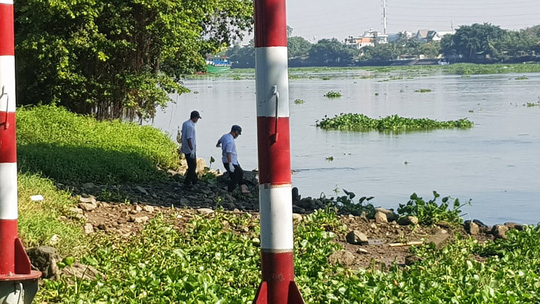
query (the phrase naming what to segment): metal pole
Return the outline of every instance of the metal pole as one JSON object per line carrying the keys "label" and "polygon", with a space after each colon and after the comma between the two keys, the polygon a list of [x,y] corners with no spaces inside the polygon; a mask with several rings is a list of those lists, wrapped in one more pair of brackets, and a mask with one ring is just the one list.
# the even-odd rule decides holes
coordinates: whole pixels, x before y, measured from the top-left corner
{"label": "metal pole", "polygon": [[292,203],[289,115],[286,11],[286,0],[255,0],[255,44],[256,66],[256,92],[257,112],[260,216],[261,220],[261,250],[262,282],[256,294],[254,304],[304,304],[303,299],[294,280]]}
{"label": "metal pole", "polygon": [[16,132],[15,111],[16,107],[15,90],[14,27],[13,0],[0,0],[0,303],[31,303],[38,287],[37,279],[41,276],[41,272],[31,270],[30,261],[18,236],[17,164],[16,143]]}

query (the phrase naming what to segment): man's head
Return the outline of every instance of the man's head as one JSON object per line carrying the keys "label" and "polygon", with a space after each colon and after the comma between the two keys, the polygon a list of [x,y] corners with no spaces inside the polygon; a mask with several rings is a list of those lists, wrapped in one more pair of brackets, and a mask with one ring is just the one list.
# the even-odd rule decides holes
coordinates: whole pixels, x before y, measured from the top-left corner
{"label": "man's head", "polygon": [[202,119],[202,117],[200,115],[198,111],[194,110],[195,111],[192,111],[190,115],[190,119],[194,122],[196,122],[199,120],[197,119]]}
{"label": "man's head", "polygon": [[241,127],[237,125],[233,125],[231,129],[231,132],[230,133],[234,136],[232,137],[236,138],[239,136],[237,135],[241,135],[242,131],[242,128]]}

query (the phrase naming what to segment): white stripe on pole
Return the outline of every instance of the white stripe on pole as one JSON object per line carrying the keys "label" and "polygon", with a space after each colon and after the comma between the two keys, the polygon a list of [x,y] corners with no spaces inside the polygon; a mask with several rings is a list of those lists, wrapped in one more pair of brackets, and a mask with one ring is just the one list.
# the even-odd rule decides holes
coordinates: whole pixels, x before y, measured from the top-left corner
{"label": "white stripe on pole", "polygon": [[[0,111],[5,112],[15,112],[16,107],[15,92],[15,60],[14,56],[0,56],[0,67],[2,67],[0,70],[0,96]],[[4,95],[1,94],[4,93]]]}
{"label": "white stripe on pole", "polygon": [[0,219],[9,220],[18,220],[17,199],[17,163],[0,163],[0,180],[2,184],[2,187],[0,187]]}
{"label": "white stripe on pole", "polygon": [[0,4],[8,4],[13,5],[13,0],[0,0]]}
{"label": "white stripe on pole", "polygon": [[264,249],[292,251],[293,245],[293,234],[292,211],[292,190],[291,185],[273,186],[267,184],[259,186],[260,197],[261,235],[261,248]]}
{"label": "white stripe on pole", "polygon": [[256,55],[256,75],[257,109],[257,113],[259,117],[276,117],[275,96],[273,90],[275,84],[279,93],[278,117],[289,117],[288,74],[287,47],[263,47],[255,49]]}

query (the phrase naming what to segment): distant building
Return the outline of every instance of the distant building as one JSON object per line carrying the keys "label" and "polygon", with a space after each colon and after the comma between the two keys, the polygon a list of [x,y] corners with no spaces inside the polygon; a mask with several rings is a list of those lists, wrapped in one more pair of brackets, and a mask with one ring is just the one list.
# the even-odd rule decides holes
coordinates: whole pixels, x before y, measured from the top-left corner
{"label": "distant building", "polygon": [[388,35],[379,32],[372,29],[367,30],[359,37],[350,36],[345,39],[345,45],[354,45],[359,49],[366,46],[374,46],[377,44],[384,44],[388,43]]}
{"label": "distant building", "polygon": [[445,32],[441,31],[439,32],[435,30],[418,30],[417,35],[416,33],[415,38],[420,42],[425,42],[423,43],[434,41],[440,41],[444,35],[450,34],[454,34],[454,31],[449,32],[447,31]]}

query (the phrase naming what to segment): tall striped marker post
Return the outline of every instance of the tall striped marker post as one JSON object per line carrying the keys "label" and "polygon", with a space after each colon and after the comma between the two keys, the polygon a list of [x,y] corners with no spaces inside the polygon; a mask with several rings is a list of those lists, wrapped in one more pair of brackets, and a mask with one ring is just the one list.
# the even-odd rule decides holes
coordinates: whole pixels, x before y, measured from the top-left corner
{"label": "tall striped marker post", "polygon": [[286,0],[255,0],[255,36],[257,124],[259,179],[259,200],[260,204],[262,281],[255,298],[254,304],[304,304],[303,300],[294,279],[293,242],[292,198],[290,149],[289,108],[286,15]]}
{"label": "tall striped marker post", "polygon": [[42,274],[38,271],[32,271],[30,261],[18,236],[17,164],[15,111],[16,107],[15,90],[14,26],[13,0],[0,0],[0,303],[4,304],[19,303],[31,303],[38,289],[38,279]]}

